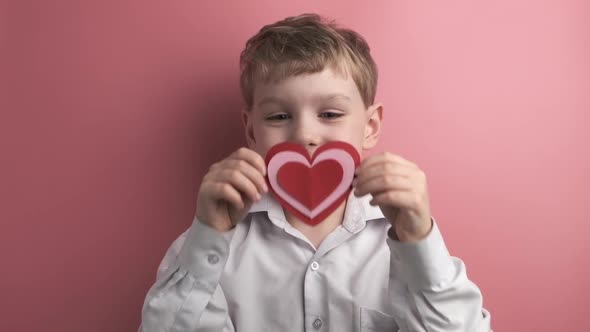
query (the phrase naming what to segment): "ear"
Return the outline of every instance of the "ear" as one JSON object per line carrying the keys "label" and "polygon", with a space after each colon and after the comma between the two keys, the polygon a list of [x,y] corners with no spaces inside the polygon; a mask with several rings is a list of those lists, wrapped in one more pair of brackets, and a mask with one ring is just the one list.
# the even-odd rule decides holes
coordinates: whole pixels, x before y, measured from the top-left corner
{"label": "ear", "polygon": [[246,137],[247,143],[249,148],[253,148],[256,142],[254,135],[252,121],[252,112],[246,109],[242,109],[242,119]]}
{"label": "ear", "polygon": [[365,135],[363,141],[363,149],[366,150],[373,148],[377,143],[380,136],[383,118],[383,105],[380,103],[376,103],[367,108],[367,116],[368,118],[365,127]]}

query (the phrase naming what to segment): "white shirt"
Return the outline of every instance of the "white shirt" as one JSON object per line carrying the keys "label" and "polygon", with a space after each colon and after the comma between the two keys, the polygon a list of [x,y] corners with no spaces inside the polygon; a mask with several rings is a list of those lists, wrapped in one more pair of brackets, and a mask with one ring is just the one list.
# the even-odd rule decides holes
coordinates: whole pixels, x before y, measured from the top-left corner
{"label": "white shirt", "polygon": [[269,193],[253,205],[247,217],[231,231],[220,233],[195,218],[190,228],[177,238],[169,248],[158,269],[156,280],[148,292],[143,306],[140,332],[171,331],[333,331],[341,332],[354,331],[462,331],[477,332],[490,331],[490,314],[482,306],[482,296],[477,286],[467,278],[465,266],[460,259],[450,256],[434,218],[432,230],[425,239],[412,243],[399,242],[386,236],[390,226],[379,208],[369,205],[370,195],[358,198],[351,193],[348,198],[342,224],[327,236],[317,250],[304,235],[288,223],[279,203]]}

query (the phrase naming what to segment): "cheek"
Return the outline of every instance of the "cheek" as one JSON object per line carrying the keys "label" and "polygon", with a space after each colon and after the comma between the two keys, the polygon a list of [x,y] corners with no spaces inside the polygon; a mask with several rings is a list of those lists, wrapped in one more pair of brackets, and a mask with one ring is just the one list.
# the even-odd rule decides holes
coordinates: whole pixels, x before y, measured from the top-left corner
{"label": "cheek", "polygon": [[342,134],[341,135],[345,136],[343,140],[345,140],[353,145],[359,149],[362,147],[365,135],[365,126],[362,119],[357,119],[351,123],[347,126],[346,130],[342,130]]}
{"label": "cheek", "polygon": [[352,121],[342,128],[338,128],[335,134],[336,135],[348,141],[356,143],[363,140],[364,134],[364,126],[361,120]]}
{"label": "cheek", "polygon": [[271,128],[262,128],[256,133],[258,134],[254,148],[255,151],[264,156],[269,149],[275,145],[284,141],[283,135],[278,131]]}

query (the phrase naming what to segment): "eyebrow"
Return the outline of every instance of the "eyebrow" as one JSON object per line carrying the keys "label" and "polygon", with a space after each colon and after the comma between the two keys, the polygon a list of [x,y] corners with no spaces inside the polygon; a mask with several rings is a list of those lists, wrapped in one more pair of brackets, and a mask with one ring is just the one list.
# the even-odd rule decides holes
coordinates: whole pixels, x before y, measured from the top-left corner
{"label": "eyebrow", "polygon": [[[321,101],[328,101],[336,99],[343,99],[346,101],[351,101],[351,98],[346,95],[337,93],[334,94],[320,95],[318,95],[313,97],[313,99]],[[284,104],[288,103],[282,99],[278,97],[273,96],[269,96],[264,98],[256,104],[259,106],[269,103]]]}

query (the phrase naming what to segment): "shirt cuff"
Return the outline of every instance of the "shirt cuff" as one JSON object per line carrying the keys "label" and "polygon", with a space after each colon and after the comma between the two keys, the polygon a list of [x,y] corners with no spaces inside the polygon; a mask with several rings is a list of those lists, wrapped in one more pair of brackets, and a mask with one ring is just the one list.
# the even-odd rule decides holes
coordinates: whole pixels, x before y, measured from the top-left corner
{"label": "shirt cuff", "polygon": [[218,283],[229,254],[229,248],[232,232],[222,233],[207,225],[201,222],[195,217],[182,247],[177,258],[177,263],[186,269],[199,280],[206,283],[209,287],[214,289]]}
{"label": "shirt cuff", "polygon": [[400,267],[391,273],[396,275],[396,278],[400,278],[413,289],[431,289],[437,286],[452,278],[453,263],[436,222],[432,217],[432,228],[429,234],[424,238],[415,242],[403,242],[397,241],[387,236],[386,240],[391,252],[391,267]]}

